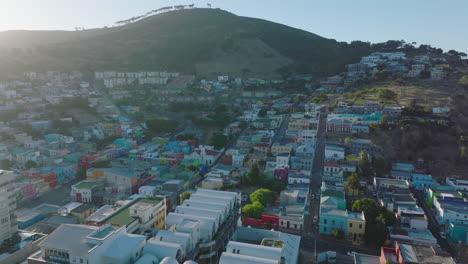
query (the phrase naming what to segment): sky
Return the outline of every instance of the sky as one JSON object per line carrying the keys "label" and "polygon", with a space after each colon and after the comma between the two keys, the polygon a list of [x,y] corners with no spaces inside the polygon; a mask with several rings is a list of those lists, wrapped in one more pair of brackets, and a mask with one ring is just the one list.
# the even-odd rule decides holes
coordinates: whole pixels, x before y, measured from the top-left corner
{"label": "sky", "polygon": [[302,29],[325,37],[348,42],[355,40],[369,41],[373,43],[391,40],[403,40],[420,44],[427,44],[447,50],[452,49],[468,52],[468,0],[451,0],[447,1],[433,0],[394,0],[390,1],[378,0],[206,0],[202,1],[196,0],[187,1],[183,0],[0,0],[0,31],[21,29],[36,30],[72,30],[76,27],[93,28],[113,25],[116,21],[144,14],[151,10],[170,5],[189,4],[194,3],[196,7],[206,7],[209,2],[213,8],[220,8],[241,16],[260,18]]}

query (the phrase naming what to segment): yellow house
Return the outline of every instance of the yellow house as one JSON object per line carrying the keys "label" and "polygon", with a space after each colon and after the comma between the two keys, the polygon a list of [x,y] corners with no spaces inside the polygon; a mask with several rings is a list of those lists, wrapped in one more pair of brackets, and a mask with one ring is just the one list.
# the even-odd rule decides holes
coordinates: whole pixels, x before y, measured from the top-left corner
{"label": "yellow house", "polygon": [[290,144],[282,145],[278,143],[274,143],[271,147],[271,154],[272,152],[273,156],[277,156],[278,154],[285,153],[291,153],[292,149],[292,146]]}
{"label": "yellow house", "polygon": [[366,223],[365,217],[363,212],[359,213],[353,212],[348,212],[348,221],[347,236],[348,240],[352,241],[354,245],[355,244],[360,244],[364,236]]}

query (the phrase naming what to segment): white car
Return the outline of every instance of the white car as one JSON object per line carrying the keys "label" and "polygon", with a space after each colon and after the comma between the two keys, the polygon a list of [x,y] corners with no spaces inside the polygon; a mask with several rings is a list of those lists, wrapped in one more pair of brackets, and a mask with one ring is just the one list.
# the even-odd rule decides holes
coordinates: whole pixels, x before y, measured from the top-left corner
{"label": "white car", "polygon": [[318,219],[318,217],[316,216],[314,216],[313,221],[314,224],[317,223]]}
{"label": "white car", "polygon": [[439,232],[439,235],[444,239],[448,238],[447,237],[445,232]]}
{"label": "white car", "polygon": [[435,244],[435,247],[439,249],[442,247],[438,244]]}
{"label": "white car", "polygon": [[353,251],[351,251],[346,253],[348,254],[346,255],[351,256],[353,256],[357,253]]}

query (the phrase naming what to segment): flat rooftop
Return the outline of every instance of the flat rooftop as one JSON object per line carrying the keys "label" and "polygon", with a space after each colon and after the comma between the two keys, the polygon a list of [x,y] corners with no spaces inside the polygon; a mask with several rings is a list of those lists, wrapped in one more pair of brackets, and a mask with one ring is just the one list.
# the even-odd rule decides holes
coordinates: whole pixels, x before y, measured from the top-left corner
{"label": "flat rooftop", "polygon": [[105,221],[106,224],[110,224],[116,226],[123,226],[128,224],[134,221],[136,218],[130,216],[130,209],[131,205],[134,205],[141,202],[142,203],[152,204],[155,205],[162,201],[162,199],[155,199],[143,198],[145,199],[140,199],[136,202],[132,204],[127,205],[117,213],[113,215]]}
{"label": "flat rooftop", "polygon": [[57,213],[57,212],[60,208],[59,206],[50,204],[42,204],[33,209],[45,215],[49,214],[50,213]]}

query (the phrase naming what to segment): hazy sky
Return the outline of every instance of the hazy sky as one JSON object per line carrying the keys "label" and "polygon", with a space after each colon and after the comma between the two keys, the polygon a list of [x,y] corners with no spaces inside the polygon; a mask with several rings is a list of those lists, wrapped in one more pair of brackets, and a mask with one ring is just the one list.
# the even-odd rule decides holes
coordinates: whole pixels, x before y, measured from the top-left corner
{"label": "hazy sky", "polygon": [[211,3],[213,7],[218,7],[239,15],[266,19],[306,30],[328,38],[344,41],[361,40],[373,42],[379,42],[394,39],[430,44],[447,50],[452,49],[468,52],[468,0],[393,0],[389,1],[379,0],[213,0],[209,1],[163,0],[0,0],[0,31],[16,29],[55,29],[72,30],[77,26],[88,28],[102,27],[120,20],[143,14],[153,9],[169,5],[188,4],[194,3],[197,7],[206,7],[206,3]]}

